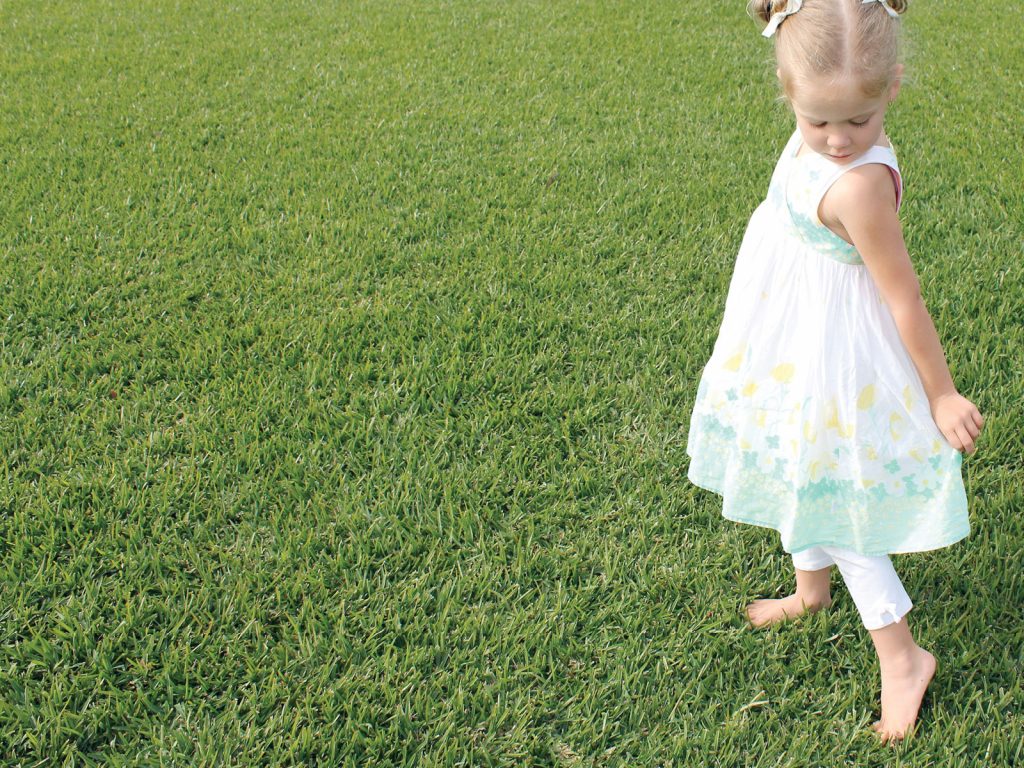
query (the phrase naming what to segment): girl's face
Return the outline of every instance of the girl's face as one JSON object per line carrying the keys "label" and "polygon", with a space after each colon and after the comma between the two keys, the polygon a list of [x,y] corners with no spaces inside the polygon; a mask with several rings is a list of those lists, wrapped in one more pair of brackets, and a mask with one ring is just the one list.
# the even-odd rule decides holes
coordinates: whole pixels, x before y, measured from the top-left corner
{"label": "girl's face", "polygon": [[837,164],[847,164],[865,152],[878,141],[882,131],[884,118],[888,106],[898,93],[900,81],[898,75],[892,86],[879,98],[865,98],[856,83],[846,82],[836,83],[823,80],[803,82],[790,99],[804,143],[811,149]]}

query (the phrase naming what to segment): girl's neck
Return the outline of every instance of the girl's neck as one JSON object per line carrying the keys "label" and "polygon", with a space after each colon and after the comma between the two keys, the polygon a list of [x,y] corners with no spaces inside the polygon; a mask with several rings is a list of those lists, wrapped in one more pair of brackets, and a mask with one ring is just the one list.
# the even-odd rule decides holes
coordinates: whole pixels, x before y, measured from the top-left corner
{"label": "girl's neck", "polygon": [[[808,147],[801,137],[799,150],[797,152],[796,157],[803,157],[815,154],[813,150]],[[892,147],[884,130],[879,136],[874,146],[879,146],[891,149]]]}

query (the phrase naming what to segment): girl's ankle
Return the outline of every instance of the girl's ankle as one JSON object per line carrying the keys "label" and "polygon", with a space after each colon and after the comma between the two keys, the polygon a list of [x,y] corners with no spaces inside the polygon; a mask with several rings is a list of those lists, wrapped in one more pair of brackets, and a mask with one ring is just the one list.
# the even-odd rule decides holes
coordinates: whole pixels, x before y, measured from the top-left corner
{"label": "girl's ankle", "polygon": [[908,648],[897,651],[892,651],[878,655],[881,671],[899,675],[911,673],[920,663],[922,648],[915,644]]}
{"label": "girl's ankle", "polygon": [[830,593],[804,592],[797,590],[794,596],[810,609],[816,609],[829,606],[832,601]]}

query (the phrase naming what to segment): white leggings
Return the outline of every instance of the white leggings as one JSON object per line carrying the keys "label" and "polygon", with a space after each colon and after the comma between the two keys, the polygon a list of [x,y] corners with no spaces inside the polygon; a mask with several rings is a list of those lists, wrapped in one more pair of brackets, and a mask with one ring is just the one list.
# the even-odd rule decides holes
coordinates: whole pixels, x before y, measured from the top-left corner
{"label": "white leggings", "polygon": [[830,547],[814,547],[791,554],[795,568],[806,571],[820,570],[833,564],[837,565],[865,626],[869,630],[880,629],[900,620],[913,606],[888,556],[868,557],[849,550]]}

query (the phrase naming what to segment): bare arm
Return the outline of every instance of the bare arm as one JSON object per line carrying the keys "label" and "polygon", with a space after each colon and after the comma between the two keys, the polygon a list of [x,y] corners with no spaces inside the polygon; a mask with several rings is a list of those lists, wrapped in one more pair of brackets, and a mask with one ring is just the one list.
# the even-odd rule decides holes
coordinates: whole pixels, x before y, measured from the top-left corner
{"label": "bare arm", "polygon": [[909,257],[896,211],[896,200],[890,173],[884,165],[868,164],[852,170],[841,178],[826,195],[829,210],[842,224],[863,260],[893,317],[901,337],[919,374],[936,424],[953,447],[973,454],[974,441],[983,425],[983,419],[976,406],[957,392],[933,322],[921,296],[919,283]]}

